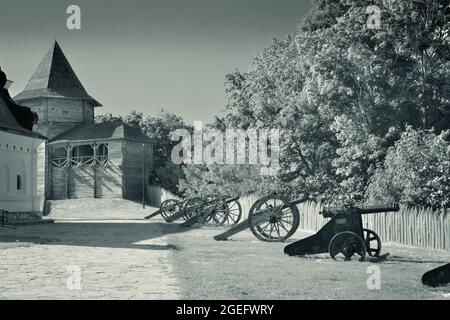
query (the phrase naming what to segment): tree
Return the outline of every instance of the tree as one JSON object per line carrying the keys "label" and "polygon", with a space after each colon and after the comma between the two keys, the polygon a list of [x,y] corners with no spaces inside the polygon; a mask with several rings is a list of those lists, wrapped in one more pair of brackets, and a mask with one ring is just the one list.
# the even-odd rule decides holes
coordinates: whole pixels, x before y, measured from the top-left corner
{"label": "tree", "polygon": [[[437,0],[408,1],[372,0],[345,1],[318,0],[310,14],[295,32],[282,39],[276,39],[255,58],[253,67],[245,72],[235,71],[227,76],[225,89],[227,97],[224,117],[214,122],[222,128],[278,128],[282,130],[281,149],[281,170],[272,189],[281,188],[293,196],[318,200],[323,199],[355,203],[363,201],[370,180],[376,169],[382,166],[388,149],[399,139],[401,131],[408,125],[419,130],[433,129],[437,134],[450,127],[448,88],[450,82],[448,25],[449,13],[447,1]],[[370,29],[367,25],[367,6],[378,5],[382,10],[381,29]],[[225,185],[234,185],[236,181],[221,179]],[[209,176],[213,169],[199,171]]]}
{"label": "tree", "polygon": [[123,122],[123,120],[121,116],[116,116],[110,113],[108,114],[104,114],[95,116],[95,122],[97,123],[114,122],[119,121]]}
{"label": "tree", "polygon": [[377,170],[371,179],[366,198],[371,201],[399,201],[410,205],[430,207],[437,209],[450,207],[450,131],[442,132],[439,136],[430,130],[416,130],[409,126],[395,145],[388,150],[385,162]]}

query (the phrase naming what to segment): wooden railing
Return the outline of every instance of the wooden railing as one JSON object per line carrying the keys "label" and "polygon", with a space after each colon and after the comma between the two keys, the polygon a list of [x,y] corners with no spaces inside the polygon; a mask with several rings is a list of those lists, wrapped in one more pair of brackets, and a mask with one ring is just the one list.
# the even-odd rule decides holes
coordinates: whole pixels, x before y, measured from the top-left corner
{"label": "wooden railing", "polygon": [[108,164],[108,160],[109,160],[108,156],[81,156],[77,157],[54,158],[53,157],[52,162],[53,166],[61,167],[68,167],[73,166],[77,167],[86,166],[94,166],[98,165],[101,166],[105,166]]}

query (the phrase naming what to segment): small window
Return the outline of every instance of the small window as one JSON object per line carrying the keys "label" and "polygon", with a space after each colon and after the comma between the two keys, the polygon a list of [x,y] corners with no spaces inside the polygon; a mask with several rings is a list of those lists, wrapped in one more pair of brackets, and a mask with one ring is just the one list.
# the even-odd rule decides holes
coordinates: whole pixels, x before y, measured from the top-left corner
{"label": "small window", "polygon": [[17,175],[17,189],[18,191],[22,190],[22,179],[21,175]]}

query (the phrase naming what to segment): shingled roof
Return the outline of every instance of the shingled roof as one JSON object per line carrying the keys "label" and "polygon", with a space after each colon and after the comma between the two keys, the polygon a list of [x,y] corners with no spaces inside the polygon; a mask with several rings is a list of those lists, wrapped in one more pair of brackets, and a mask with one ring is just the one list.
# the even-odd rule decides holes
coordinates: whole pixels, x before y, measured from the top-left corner
{"label": "shingled roof", "polygon": [[13,99],[20,101],[38,98],[69,98],[85,100],[90,102],[95,108],[102,105],[88,94],[81,83],[56,40],[45,56],[33,75],[28,82],[24,90]]}
{"label": "shingled roof", "polygon": [[5,130],[14,131],[20,133],[28,133],[29,131],[19,125],[17,121],[13,115],[10,111],[9,108],[3,99],[0,96],[0,130]]}
{"label": "shingled roof", "polygon": [[50,143],[74,142],[100,140],[118,140],[116,139],[146,143],[151,143],[151,139],[144,134],[140,130],[127,125],[120,121],[116,121],[112,122],[108,122],[95,124],[82,125],[78,126],[51,139]]}
{"label": "shingled roof", "polygon": [[[29,116],[32,115],[31,111],[27,108],[20,106],[16,105],[9,95],[8,90],[3,87],[6,81],[6,75],[2,72],[0,67],[0,130],[7,131],[23,135],[37,137],[45,139],[45,137],[22,126],[18,121],[22,119],[16,119],[15,112],[19,116],[23,116],[24,112]],[[32,126],[32,122],[30,125]]]}

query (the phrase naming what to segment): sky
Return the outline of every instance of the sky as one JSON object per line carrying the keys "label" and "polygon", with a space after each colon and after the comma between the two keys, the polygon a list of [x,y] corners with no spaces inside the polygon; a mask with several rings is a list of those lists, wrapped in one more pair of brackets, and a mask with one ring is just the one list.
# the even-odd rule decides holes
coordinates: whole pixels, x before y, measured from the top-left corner
{"label": "sky", "polygon": [[[0,66],[14,83],[9,92],[14,96],[22,90],[53,42],[57,40],[88,93],[104,105],[95,112],[125,115],[133,109],[154,117],[161,109],[180,115],[189,123],[198,120],[209,122],[224,109],[225,101],[224,84],[226,75],[236,69],[243,70],[249,69],[255,56],[275,38],[282,37],[291,32],[311,8],[311,0],[129,0],[125,1],[95,0],[68,1],[64,0],[0,0]],[[81,30],[67,30],[67,6],[75,4],[81,8]]]}

